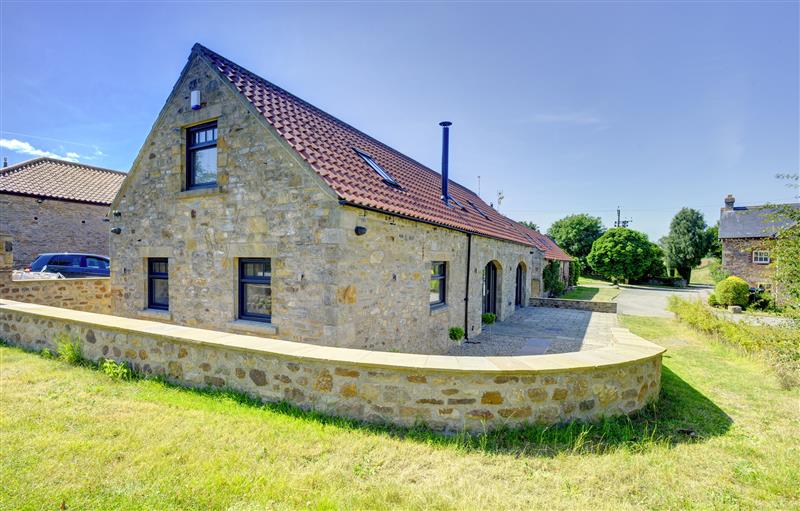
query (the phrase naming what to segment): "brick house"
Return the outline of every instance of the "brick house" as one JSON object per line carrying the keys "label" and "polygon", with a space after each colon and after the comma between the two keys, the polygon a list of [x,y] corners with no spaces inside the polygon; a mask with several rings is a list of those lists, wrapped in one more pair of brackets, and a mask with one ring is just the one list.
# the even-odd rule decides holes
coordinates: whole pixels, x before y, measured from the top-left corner
{"label": "brick house", "polygon": [[0,231],[11,236],[14,241],[13,268],[19,268],[31,263],[38,254],[49,252],[85,252],[105,255],[109,253],[108,208],[124,180],[125,174],[117,171],[49,158],[36,158],[0,169]]}
{"label": "brick house", "polygon": [[[722,246],[722,267],[727,273],[740,277],[748,282],[751,286],[772,289],[772,276],[774,272],[774,263],[771,257],[771,241],[781,227],[787,224],[775,216],[775,210],[766,206],[735,206],[735,198],[729,194],[724,201],[725,206],[721,210],[719,226],[719,236]],[[799,203],[790,206],[800,207]]]}
{"label": "brick house", "polygon": [[208,49],[196,44],[113,204],[111,247],[113,309],[115,314],[326,345],[429,353],[444,352],[449,347],[448,328],[463,327],[469,337],[480,333],[482,312],[494,312],[501,321],[539,292],[545,248],[525,227],[503,216],[469,190]]}

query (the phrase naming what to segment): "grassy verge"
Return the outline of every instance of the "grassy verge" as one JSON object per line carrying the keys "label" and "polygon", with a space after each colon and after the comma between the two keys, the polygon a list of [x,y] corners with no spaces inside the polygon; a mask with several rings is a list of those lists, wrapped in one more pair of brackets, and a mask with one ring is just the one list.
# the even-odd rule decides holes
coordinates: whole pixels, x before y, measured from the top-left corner
{"label": "grassy verge", "polygon": [[715,285],[715,283],[710,272],[710,264],[713,259],[709,258],[703,258],[700,265],[692,270],[690,284]]}
{"label": "grassy verge", "polygon": [[559,297],[559,298],[595,301],[611,301],[620,293],[620,289],[611,287],[595,287],[579,285]]}
{"label": "grassy verge", "polygon": [[609,281],[595,278],[580,276],[577,284],[580,286],[609,286],[614,285]]}
{"label": "grassy verge", "polygon": [[701,332],[711,335],[748,353],[765,358],[775,370],[783,386],[789,388],[800,385],[800,326],[792,324],[786,325],[752,325],[747,323],[730,321],[716,315],[699,300],[684,300],[674,296],[669,300],[669,308],[682,321]]}
{"label": "grassy verge", "polygon": [[796,390],[782,390],[759,362],[709,340],[671,319],[622,317],[624,326],[667,347],[660,401],[635,417],[591,425],[577,423],[555,428],[535,427],[471,437],[442,437],[421,428],[403,429],[366,425],[307,412],[282,404],[262,404],[235,392],[184,389],[153,380],[110,377],[115,372],[79,367],[0,345],[0,501],[6,509],[51,509],[65,501],[69,509],[509,509],[796,508],[799,504],[797,446],[800,441]]}

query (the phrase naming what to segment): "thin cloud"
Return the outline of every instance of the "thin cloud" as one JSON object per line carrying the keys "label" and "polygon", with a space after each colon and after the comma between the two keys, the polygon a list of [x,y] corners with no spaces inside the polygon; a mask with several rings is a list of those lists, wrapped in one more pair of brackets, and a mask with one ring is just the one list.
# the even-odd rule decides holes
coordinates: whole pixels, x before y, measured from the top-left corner
{"label": "thin cloud", "polygon": [[27,142],[16,139],[8,139],[2,138],[0,141],[0,147],[4,148],[17,153],[38,157],[50,157],[72,162],[76,162],[82,158],[80,154],[73,152],[67,152],[64,156],[50,151],[39,149]]}

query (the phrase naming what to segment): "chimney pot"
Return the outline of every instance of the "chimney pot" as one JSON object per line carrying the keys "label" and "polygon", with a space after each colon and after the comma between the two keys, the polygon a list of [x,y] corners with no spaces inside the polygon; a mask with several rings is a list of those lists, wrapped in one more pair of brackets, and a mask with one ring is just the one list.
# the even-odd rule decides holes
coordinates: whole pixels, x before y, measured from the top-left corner
{"label": "chimney pot", "polygon": [[735,198],[732,194],[728,194],[725,198],[724,201],[726,210],[727,209],[733,209],[735,202]]}

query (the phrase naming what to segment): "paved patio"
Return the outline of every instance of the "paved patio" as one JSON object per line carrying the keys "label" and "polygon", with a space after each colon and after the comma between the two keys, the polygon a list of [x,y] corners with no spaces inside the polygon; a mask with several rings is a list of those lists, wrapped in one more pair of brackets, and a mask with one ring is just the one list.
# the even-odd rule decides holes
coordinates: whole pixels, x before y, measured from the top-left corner
{"label": "paved patio", "polygon": [[547,354],[589,350],[605,347],[611,343],[611,328],[618,326],[616,314],[541,307],[528,307],[518,310],[507,320],[490,325],[485,325],[481,334],[452,347],[446,354],[464,356],[491,356]]}

